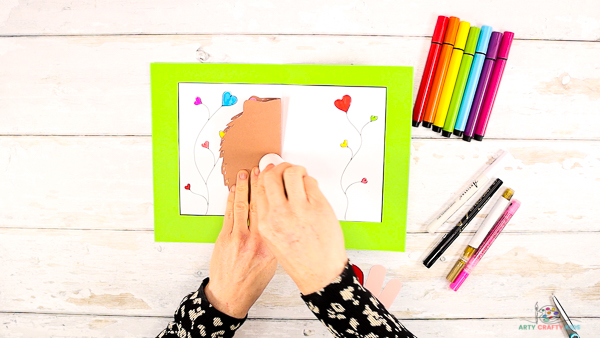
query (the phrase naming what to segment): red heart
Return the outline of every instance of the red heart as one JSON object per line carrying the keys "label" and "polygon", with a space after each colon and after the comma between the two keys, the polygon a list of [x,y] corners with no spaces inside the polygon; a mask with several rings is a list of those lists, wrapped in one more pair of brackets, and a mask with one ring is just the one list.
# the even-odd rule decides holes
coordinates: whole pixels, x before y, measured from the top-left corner
{"label": "red heart", "polygon": [[351,97],[348,95],[344,95],[342,99],[340,100],[335,100],[334,105],[339,109],[347,113],[349,109],[351,102]]}
{"label": "red heart", "polygon": [[186,190],[190,190],[191,186],[189,183],[184,187]]}
{"label": "red heart", "polygon": [[366,184],[368,183],[367,179],[365,178],[364,177],[361,181],[361,183]]}
{"label": "red heart", "polygon": [[210,142],[206,141],[202,144],[202,147],[207,148],[209,147],[209,143]]}
{"label": "red heart", "polygon": [[355,265],[353,264],[351,265],[353,269],[355,274],[357,277],[361,285],[364,285],[364,275],[361,269]]}

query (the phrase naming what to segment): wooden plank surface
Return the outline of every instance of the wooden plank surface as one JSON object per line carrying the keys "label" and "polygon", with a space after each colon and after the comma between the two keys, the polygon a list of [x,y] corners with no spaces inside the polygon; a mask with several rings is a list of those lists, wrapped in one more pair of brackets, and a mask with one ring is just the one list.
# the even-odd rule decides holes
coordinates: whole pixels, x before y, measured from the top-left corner
{"label": "wooden plank surface", "polygon": [[[387,278],[401,278],[404,286],[391,311],[420,337],[463,337],[465,332],[484,337],[564,337],[562,330],[519,330],[519,325],[532,325],[534,306],[550,304],[549,296],[555,292],[587,338],[599,332],[600,288],[599,243],[600,136],[598,132],[600,91],[600,2],[594,0],[481,2],[475,0],[453,1],[272,1],[140,1],[3,0],[0,4],[0,272],[0,336],[5,337],[153,337],[165,326],[182,297],[196,288],[208,272],[211,244],[156,243],[153,239],[149,62],[198,62],[198,48],[205,62],[244,63],[394,65],[413,66],[415,96],[437,14],[456,15],[476,25],[489,24],[497,30],[517,33],[485,142],[468,144],[455,139],[443,140],[426,128],[413,129],[406,253],[349,251],[350,258],[366,272],[375,263],[390,269]],[[448,289],[444,277],[489,209],[488,205],[470,228],[432,269],[425,269],[420,262],[441,236],[423,232],[428,224],[501,147],[513,154],[499,173],[524,204],[474,273],[457,294]],[[280,268],[237,337],[329,337],[328,333],[304,306],[292,282]],[[461,211],[439,230],[446,231],[457,219]]]}
{"label": "wooden plank surface", "polygon": [[[171,316],[183,297],[196,289],[207,275],[212,244],[155,243],[152,231],[84,231],[78,230],[0,229],[0,269],[3,273],[0,312],[17,312],[138,316]],[[575,317],[596,317],[600,308],[600,267],[598,263],[600,232],[503,233],[458,293],[449,289],[445,277],[472,235],[464,234],[431,269],[424,268],[421,261],[441,236],[425,234],[408,234],[406,253],[349,250],[351,261],[367,272],[372,265],[381,264],[388,269],[387,278],[399,278],[404,286],[390,310],[400,319],[444,318],[449,319],[530,317],[536,302],[546,306],[552,294],[556,294]],[[248,315],[253,318],[296,319],[310,319],[315,318],[301,300],[297,289],[289,277],[279,268],[274,278]]]}
{"label": "wooden plank surface", "polygon": [[[145,230],[153,230],[153,213],[151,139],[147,137],[14,137],[0,137],[0,189],[7,197],[0,205],[0,227]],[[523,232],[544,231],[574,232],[581,231],[597,231],[600,210],[589,206],[589,196],[582,193],[582,187],[600,192],[600,142],[558,141],[488,140],[470,143],[454,140],[425,140],[412,141],[409,195],[408,232],[423,232],[428,224],[474,176],[484,168],[490,157],[503,147],[514,155],[503,165],[499,175],[516,190],[516,196],[525,203],[507,230]],[[462,217],[460,211],[439,231],[445,231]],[[487,213],[488,207],[482,211],[477,224]]]}
{"label": "wooden plank surface", "polygon": [[[43,337],[48,336],[70,338],[88,337],[92,338],[109,337],[117,338],[144,337],[155,337],[165,326],[170,319],[161,317],[78,316],[66,315],[59,315],[53,316],[34,314],[0,314],[0,335],[8,337]],[[420,338],[431,337],[463,337],[466,329],[471,336],[484,337],[496,336],[501,337],[521,337],[525,338],[536,337],[550,338],[557,337],[565,337],[563,332],[557,329],[547,330],[536,329],[532,330],[518,329],[522,325],[535,325],[530,318],[513,318],[509,319],[463,320],[404,320],[402,323]],[[238,331],[235,337],[276,337],[280,338],[297,337],[331,337],[322,324],[316,320],[279,320],[249,319]],[[577,324],[581,326],[580,335],[587,337],[593,337],[600,329],[600,320],[596,318],[575,319]]]}
{"label": "wooden plank surface", "polygon": [[69,0],[33,1],[5,0],[0,4],[0,34],[9,35],[86,34],[169,34],[210,33],[227,34],[329,34],[431,36],[437,15],[455,15],[476,25],[488,24],[501,31],[507,30],[516,32],[518,38],[538,39],[593,40],[600,39],[600,7],[596,0],[555,1],[550,5],[545,0],[485,2],[474,0],[443,2],[431,0],[390,1],[380,0],[359,1],[355,0],[346,1],[338,0],[324,2],[316,0],[296,1],[291,0],[229,1],[210,0],[206,1],[178,0],[165,3],[159,0],[101,1],[83,0],[75,2]]}
{"label": "wooden plank surface", "polygon": [[[0,87],[0,134],[9,135],[35,134],[42,135],[151,135],[149,75],[149,62],[196,62],[196,51],[200,46],[209,55],[208,62],[388,65],[415,66],[414,96],[417,92],[430,42],[427,38],[339,36],[140,36],[36,37],[0,38],[0,61],[2,65]],[[600,70],[592,60],[600,60],[600,43],[552,41],[515,41],[487,133],[486,138],[533,139],[600,139],[595,123],[600,99]],[[420,138],[441,137],[428,128],[413,128],[413,136]]]}

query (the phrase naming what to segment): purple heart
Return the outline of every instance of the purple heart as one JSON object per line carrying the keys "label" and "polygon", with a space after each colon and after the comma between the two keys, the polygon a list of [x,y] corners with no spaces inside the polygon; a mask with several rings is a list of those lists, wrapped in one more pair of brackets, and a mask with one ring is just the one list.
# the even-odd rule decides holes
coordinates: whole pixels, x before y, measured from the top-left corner
{"label": "purple heart", "polygon": [[196,99],[194,103],[196,105],[201,105],[202,103],[202,101],[200,97],[196,97]]}

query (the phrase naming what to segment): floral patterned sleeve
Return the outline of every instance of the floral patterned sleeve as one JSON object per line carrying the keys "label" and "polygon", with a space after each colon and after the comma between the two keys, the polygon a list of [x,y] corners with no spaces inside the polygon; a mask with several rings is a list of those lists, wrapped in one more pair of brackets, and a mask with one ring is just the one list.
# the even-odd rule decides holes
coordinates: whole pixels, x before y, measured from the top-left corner
{"label": "floral patterned sleeve", "polygon": [[194,338],[198,337],[225,338],[233,337],[237,329],[243,324],[246,319],[236,319],[220,312],[209,303],[204,292],[204,288],[208,284],[209,278],[206,278],[200,287],[197,291],[185,297],[182,301],[174,316],[174,321],[169,323],[167,327],[156,338]]}
{"label": "floral patterned sleeve", "polygon": [[409,331],[367,290],[361,285],[349,262],[341,275],[324,289],[308,295],[302,295],[302,298],[309,308],[335,337],[357,337],[374,338],[378,337],[411,338],[416,337]]}

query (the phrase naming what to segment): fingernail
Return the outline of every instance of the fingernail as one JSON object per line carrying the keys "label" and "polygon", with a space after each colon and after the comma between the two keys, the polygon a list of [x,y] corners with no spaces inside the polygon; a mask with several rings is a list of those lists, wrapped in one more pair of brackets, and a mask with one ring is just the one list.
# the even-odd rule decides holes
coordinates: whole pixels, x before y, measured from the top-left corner
{"label": "fingernail", "polygon": [[247,179],[247,172],[244,170],[239,173],[239,178],[242,179]]}
{"label": "fingernail", "polygon": [[253,171],[255,176],[258,176],[260,172],[259,168],[257,167],[255,167]]}
{"label": "fingernail", "polygon": [[230,189],[230,192],[234,192],[236,187],[235,185],[232,185]]}

